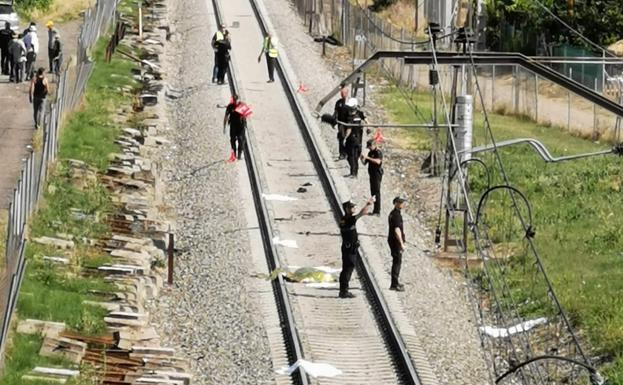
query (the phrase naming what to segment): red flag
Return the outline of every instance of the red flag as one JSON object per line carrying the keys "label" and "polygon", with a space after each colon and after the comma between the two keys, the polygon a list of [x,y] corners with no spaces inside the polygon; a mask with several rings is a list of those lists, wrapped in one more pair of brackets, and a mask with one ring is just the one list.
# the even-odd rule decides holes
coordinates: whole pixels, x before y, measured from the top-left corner
{"label": "red flag", "polygon": [[246,104],[242,103],[239,103],[234,110],[235,111],[241,115],[242,115],[243,118],[247,118],[253,113],[251,109],[251,107]]}

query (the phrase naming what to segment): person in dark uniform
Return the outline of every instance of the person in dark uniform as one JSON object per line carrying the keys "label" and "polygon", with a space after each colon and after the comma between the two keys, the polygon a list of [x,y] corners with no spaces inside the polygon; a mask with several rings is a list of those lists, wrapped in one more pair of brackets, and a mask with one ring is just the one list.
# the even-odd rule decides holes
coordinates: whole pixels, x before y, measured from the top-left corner
{"label": "person in dark uniform", "polygon": [[349,116],[347,122],[348,124],[352,124],[354,126],[347,126],[345,134],[345,146],[347,153],[348,162],[350,167],[350,172],[349,176],[355,179],[358,175],[359,159],[361,155],[362,149],[363,129],[362,125],[365,121],[365,115],[357,107],[358,103],[356,98],[349,98],[346,104],[349,109]]}
{"label": "person in dark uniform", "polygon": [[214,57],[214,63],[212,75],[212,83],[217,83],[218,67],[217,44],[219,42],[224,39],[224,34],[226,30],[226,24],[223,23],[215,33],[212,38],[211,45],[214,51],[215,56]]}
{"label": "person in dark uniform", "polygon": [[36,74],[32,79],[30,84],[29,95],[29,99],[33,106],[33,112],[35,128],[39,128],[41,123],[41,113],[45,104],[46,97],[49,92],[48,85],[48,81],[44,75],[45,69],[43,68],[39,68]]}
{"label": "person in dark uniform", "polygon": [[4,75],[9,75],[10,64],[9,45],[12,39],[13,33],[11,29],[11,25],[9,22],[5,22],[5,28],[0,31],[0,57],[1,73]]}
{"label": "person in dark uniform", "polygon": [[242,159],[242,153],[244,148],[246,124],[246,118],[240,113],[239,108],[243,103],[239,100],[239,96],[234,94],[231,101],[226,108],[226,110],[223,125],[224,134],[228,123],[229,123],[230,129],[230,141],[232,152],[232,158],[237,155],[237,159]]}
{"label": "person in dark uniform", "polygon": [[401,213],[401,210],[404,206],[406,199],[399,197],[395,197],[393,201],[394,208],[390,213],[388,218],[389,228],[388,241],[392,258],[391,279],[390,290],[400,291],[404,291],[404,286],[399,283],[399,277],[402,260],[402,255],[405,249],[405,236],[403,226],[403,221]]}
{"label": "person in dark uniform", "polygon": [[368,170],[370,181],[371,194],[375,199],[374,208],[372,214],[375,215],[380,215],[381,205],[381,182],[383,174],[382,161],[383,163],[383,155],[374,139],[372,139],[367,141],[368,155],[361,154],[361,160],[368,165]]}
{"label": "person in dark uniform", "polygon": [[[347,122],[349,115],[349,110],[346,103],[348,92],[346,88],[342,88],[340,91],[341,98],[337,100],[335,104],[333,117],[338,121],[343,122]],[[343,124],[337,123],[337,135],[339,154],[339,160],[346,159],[347,154],[345,149],[344,142],[346,128]]]}
{"label": "person in dark uniform", "polygon": [[357,220],[367,213],[369,207],[373,202],[375,198],[371,197],[359,213],[355,214],[355,209],[356,205],[350,201],[342,203],[344,214],[339,223],[342,240],[341,252],[342,254],[342,270],[340,274],[339,281],[340,288],[339,293],[339,298],[354,298],[355,296],[349,292],[349,282],[359,254],[358,250],[359,246],[358,235],[356,225]]}
{"label": "person in dark uniform", "polygon": [[230,57],[229,52],[231,48],[231,43],[229,37],[229,33],[226,29],[223,34],[224,38],[216,42],[216,50],[217,72],[217,84],[223,85],[225,76],[228,69],[228,65]]}

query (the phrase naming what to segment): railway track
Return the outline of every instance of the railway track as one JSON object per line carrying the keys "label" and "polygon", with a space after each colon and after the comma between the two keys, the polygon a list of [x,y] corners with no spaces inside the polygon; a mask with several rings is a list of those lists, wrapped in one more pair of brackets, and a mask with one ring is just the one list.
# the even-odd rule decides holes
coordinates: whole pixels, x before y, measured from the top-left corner
{"label": "railway track", "polygon": [[[254,62],[268,24],[255,0],[210,0],[219,26],[223,21],[239,26],[232,30],[234,48],[229,70],[229,84],[231,91],[253,106],[254,114],[249,126],[244,154],[267,263],[270,270],[280,267],[297,266],[326,266],[339,261],[340,241],[337,220],[341,214],[341,201],[326,162],[322,156],[308,120],[296,96],[295,88],[282,64],[278,62],[276,70],[278,77],[274,84],[266,84],[265,64],[245,67],[245,71],[236,71],[240,63]],[[346,300],[337,298],[337,288],[326,288],[288,283],[280,276],[272,283],[288,364],[300,359],[331,364],[343,372],[340,376],[312,378],[302,370],[297,370],[289,377],[278,377],[278,383],[310,384],[394,384],[433,385],[437,381],[411,334],[403,339],[366,259],[362,257],[357,266],[357,276],[351,280],[351,290],[359,295],[355,298]],[[275,246],[275,238],[297,242],[297,247]],[[264,194],[274,194],[290,197],[285,201],[269,201]],[[296,192],[302,185],[307,191],[301,194]],[[310,231],[323,232],[316,235],[303,235]],[[272,351],[283,351],[282,347],[274,346]]]}

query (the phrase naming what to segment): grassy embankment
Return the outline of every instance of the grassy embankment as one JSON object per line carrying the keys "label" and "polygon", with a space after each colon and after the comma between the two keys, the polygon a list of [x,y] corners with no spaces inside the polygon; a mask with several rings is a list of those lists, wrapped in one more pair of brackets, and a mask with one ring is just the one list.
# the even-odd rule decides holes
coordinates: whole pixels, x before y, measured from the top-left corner
{"label": "grassy embankment", "polygon": [[80,15],[81,11],[87,8],[95,2],[94,0],[16,0],[16,9],[21,18],[23,26],[27,26],[28,20],[37,20],[43,23],[48,20],[52,20],[57,23],[63,23],[75,19]]}
{"label": "grassy embankment", "polygon": [[[109,154],[117,150],[114,140],[120,128],[111,122],[111,114],[122,105],[129,105],[132,101],[132,94],[119,91],[120,87],[132,85],[131,74],[132,63],[116,57],[109,63],[104,63],[104,53],[107,39],[102,37],[92,55],[97,63],[88,84],[82,107],[68,119],[62,131],[60,141],[59,160],[53,169],[45,189],[44,198],[31,224],[31,238],[45,235],[54,236],[59,233],[68,234],[74,237],[77,246],[67,254],[51,248],[30,243],[27,248],[27,269],[18,302],[16,315],[18,319],[32,318],[66,323],[69,329],[88,335],[96,335],[105,331],[104,317],[105,309],[83,304],[88,300],[99,300],[95,292],[110,292],[114,289],[100,277],[84,277],[80,271],[85,267],[94,267],[106,262],[107,258],[84,242],[85,238],[96,239],[110,231],[101,220],[112,208],[111,198],[105,187],[95,180],[85,184],[75,182],[70,176],[67,159],[81,160],[100,171],[107,169]],[[0,383],[4,385],[22,384],[21,376],[37,365],[57,364],[62,362],[41,357],[37,354],[42,342],[40,337],[23,336],[13,333],[7,352],[6,369]],[[71,260],[69,266],[53,265],[43,260],[43,256],[54,256],[63,255]],[[81,214],[72,213],[71,208],[78,209]]]}
{"label": "grassy embankment", "polygon": [[[532,206],[536,231],[535,242],[557,294],[575,326],[582,331],[599,354],[610,357],[613,362],[602,369],[613,385],[623,385],[623,268],[621,264],[623,245],[623,208],[621,159],[615,156],[599,157],[547,165],[526,145],[501,150],[502,157],[512,185],[524,193]],[[496,140],[530,137],[540,139],[555,157],[595,151],[610,147],[575,137],[558,128],[542,126],[526,119],[490,113],[490,120]],[[508,280],[513,284],[513,295],[519,303],[533,292],[533,276],[524,272],[525,264],[518,262],[526,253],[520,237],[510,240],[519,244],[508,263],[509,269]],[[498,242],[510,241],[506,235],[510,210],[500,199],[494,199],[487,205],[487,218],[491,236]],[[383,102],[393,120],[400,123],[419,122],[396,90],[383,94]],[[430,148],[430,134],[415,130],[403,130],[400,135],[409,149],[422,150]],[[474,119],[475,145],[482,144],[485,138],[482,114],[476,113]],[[483,174],[475,166],[471,175],[471,186],[480,194],[486,186]],[[429,95],[414,94],[415,101],[426,117],[431,115]],[[491,155],[481,156],[494,172],[494,185],[502,183]],[[548,305],[535,302],[529,310],[532,314],[547,313]]]}

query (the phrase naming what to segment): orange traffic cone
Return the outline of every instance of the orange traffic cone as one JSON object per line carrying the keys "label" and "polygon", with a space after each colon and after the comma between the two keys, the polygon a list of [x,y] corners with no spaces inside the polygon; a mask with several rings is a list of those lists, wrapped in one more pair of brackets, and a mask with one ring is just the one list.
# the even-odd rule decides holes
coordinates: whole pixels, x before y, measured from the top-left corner
{"label": "orange traffic cone", "polygon": [[378,128],[375,132],[373,138],[375,142],[379,143],[384,141],[385,139],[380,128]]}
{"label": "orange traffic cone", "polygon": [[302,82],[300,82],[299,87],[297,91],[297,92],[302,93],[308,91],[308,90]]}

